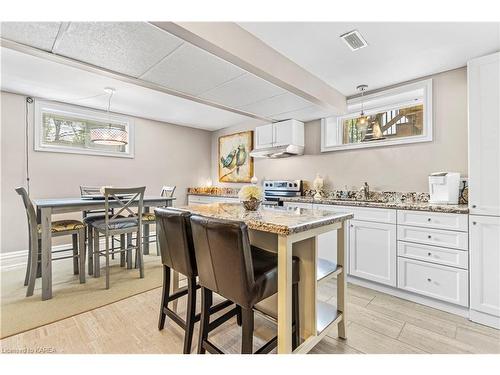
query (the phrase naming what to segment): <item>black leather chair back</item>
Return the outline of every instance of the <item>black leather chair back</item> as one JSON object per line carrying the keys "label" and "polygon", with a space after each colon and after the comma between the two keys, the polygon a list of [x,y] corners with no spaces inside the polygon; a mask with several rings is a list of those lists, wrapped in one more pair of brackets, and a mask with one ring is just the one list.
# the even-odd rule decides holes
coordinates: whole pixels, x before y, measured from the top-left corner
{"label": "black leather chair back", "polygon": [[156,228],[158,243],[160,247],[161,259],[163,264],[179,272],[188,277],[193,277],[197,276],[197,268],[191,231],[190,216],[189,212],[174,209],[164,208],[158,208],[154,210],[156,218]]}
{"label": "black leather chair back", "polygon": [[191,224],[200,284],[243,307],[251,307],[255,285],[250,244],[248,234],[248,229],[245,223],[204,217],[196,215],[191,215]]}

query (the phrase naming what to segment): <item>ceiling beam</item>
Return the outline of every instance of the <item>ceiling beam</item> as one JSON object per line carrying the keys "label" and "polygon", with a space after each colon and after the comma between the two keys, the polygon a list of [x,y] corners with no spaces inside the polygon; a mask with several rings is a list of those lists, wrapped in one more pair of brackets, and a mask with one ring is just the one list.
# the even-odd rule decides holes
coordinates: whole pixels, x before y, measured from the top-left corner
{"label": "ceiling beam", "polygon": [[249,32],[232,22],[151,22],[149,23],[215,55],[231,63],[308,101],[336,114],[344,114],[346,110],[346,97],[334,88],[269,46]]}

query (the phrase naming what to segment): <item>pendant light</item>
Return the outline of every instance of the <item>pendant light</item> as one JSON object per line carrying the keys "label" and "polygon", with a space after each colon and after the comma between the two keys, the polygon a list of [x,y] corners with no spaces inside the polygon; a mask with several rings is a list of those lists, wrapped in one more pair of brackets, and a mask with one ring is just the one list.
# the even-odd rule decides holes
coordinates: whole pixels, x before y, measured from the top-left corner
{"label": "pendant light", "polygon": [[[119,127],[113,126],[109,121],[108,126],[96,128],[92,128],[90,131],[90,136],[91,142],[96,144],[116,146],[128,145],[128,135],[127,131]],[[115,89],[111,88],[106,88],[104,89],[109,95],[107,111],[108,121],[110,117],[110,110],[111,100],[114,94]]]}
{"label": "pendant light", "polygon": [[360,125],[366,125],[367,123],[368,118],[364,113],[364,94],[365,90],[369,87],[366,85],[367,84],[357,85],[356,89],[361,92],[361,111],[360,116],[357,121],[357,124]]}

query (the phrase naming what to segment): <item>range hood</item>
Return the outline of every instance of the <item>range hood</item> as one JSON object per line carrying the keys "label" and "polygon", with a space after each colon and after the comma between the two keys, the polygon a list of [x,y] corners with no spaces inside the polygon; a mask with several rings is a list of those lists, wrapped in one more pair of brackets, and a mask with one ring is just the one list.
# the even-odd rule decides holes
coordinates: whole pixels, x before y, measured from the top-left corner
{"label": "range hood", "polygon": [[256,158],[283,158],[292,156],[303,155],[304,151],[304,147],[296,145],[285,145],[283,146],[277,146],[265,148],[256,149],[250,152],[250,156]]}
{"label": "range hood", "polygon": [[294,119],[290,119],[257,127],[255,130],[255,135],[254,150],[250,152],[250,156],[256,158],[282,158],[304,154],[304,123]]}

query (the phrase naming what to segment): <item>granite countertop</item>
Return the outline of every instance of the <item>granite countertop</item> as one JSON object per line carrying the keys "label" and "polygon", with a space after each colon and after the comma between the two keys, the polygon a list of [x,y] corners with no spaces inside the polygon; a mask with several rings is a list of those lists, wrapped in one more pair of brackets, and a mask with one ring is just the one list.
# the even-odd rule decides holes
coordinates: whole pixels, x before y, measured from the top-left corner
{"label": "granite countertop", "polygon": [[338,213],[329,211],[272,206],[262,206],[256,211],[246,211],[241,204],[233,203],[215,203],[206,205],[189,205],[180,208],[189,211],[194,214],[198,214],[203,216],[229,220],[244,221],[250,229],[278,234],[284,236],[309,230],[323,226],[347,220],[353,218],[353,215],[348,213]]}
{"label": "granite countertop", "polygon": [[452,213],[463,214],[468,214],[469,210],[467,204],[450,205],[442,204],[432,204],[428,202],[387,202],[367,201],[363,201],[351,199],[342,200],[329,198],[325,198],[315,199],[311,197],[292,197],[288,198],[280,198],[281,201],[286,202],[308,203],[317,204],[347,206],[374,208],[383,208],[407,210],[414,210],[434,212]]}
{"label": "granite countertop", "polygon": [[204,196],[223,197],[238,197],[239,188],[221,187],[189,187],[187,191],[187,195],[200,195]]}

